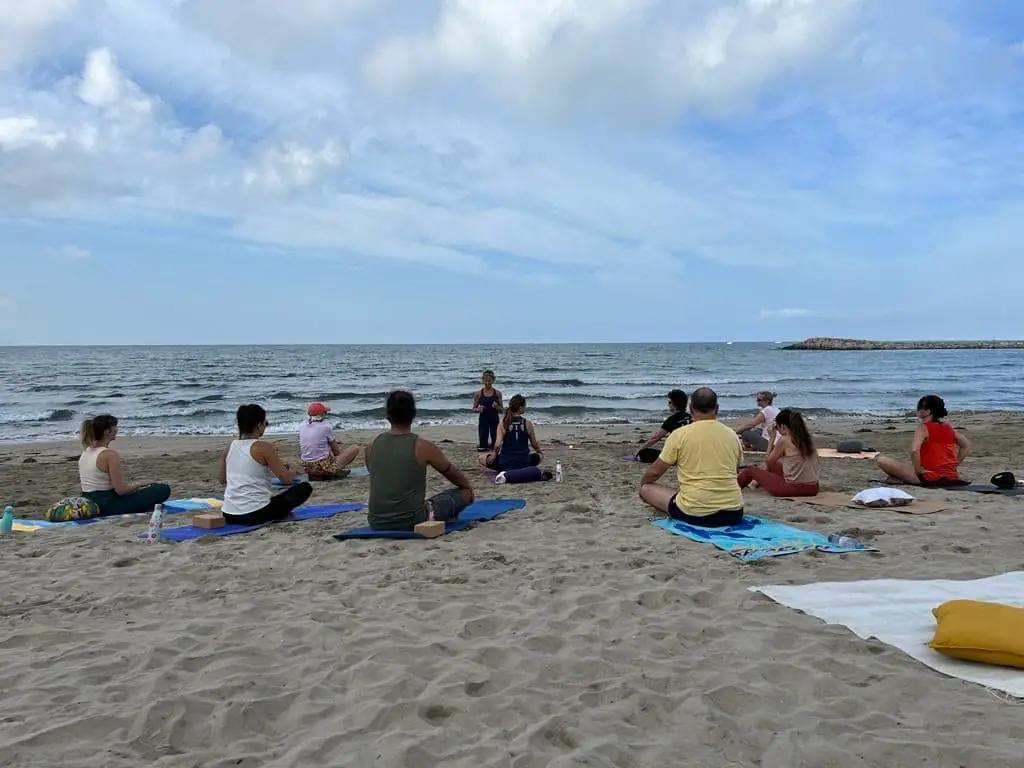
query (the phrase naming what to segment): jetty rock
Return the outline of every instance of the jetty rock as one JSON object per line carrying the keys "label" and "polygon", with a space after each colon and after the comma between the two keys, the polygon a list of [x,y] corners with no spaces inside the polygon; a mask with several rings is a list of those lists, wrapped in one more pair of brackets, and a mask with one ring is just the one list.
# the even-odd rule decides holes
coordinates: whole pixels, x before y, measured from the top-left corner
{"label": "jetty rock", "polygon": [[826,337],[813,337],[800,342],[780,347],[784,350],[839,351],[902,350],[973,349],[1024,349],[1024,341],[879,341]]}

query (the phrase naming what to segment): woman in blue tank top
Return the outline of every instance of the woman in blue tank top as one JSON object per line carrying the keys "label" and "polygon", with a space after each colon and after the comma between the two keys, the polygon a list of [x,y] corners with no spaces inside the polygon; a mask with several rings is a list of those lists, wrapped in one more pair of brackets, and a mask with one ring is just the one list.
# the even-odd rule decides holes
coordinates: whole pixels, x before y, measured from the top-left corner
{"label": "woman in blue tank top", "polygon": [[478,452],[486,452],[492,450],[495,444],[500,419],[503,409],[501,392],[494,388],[495,376],[493,371],[489,369],[483,372],[481,379],[483,387],[475,394],[473,402],[473,410],[479,414],[478,431]]}
{"label": "woman in blue tank top", "polygon": [[538,466],[543,458],[535,433],[533,424],[525,418],[526,400],[522,395],[517,394],[512,398],[498,429],[493,452],[480,456],[480,463],[487,468],[500,471]]}

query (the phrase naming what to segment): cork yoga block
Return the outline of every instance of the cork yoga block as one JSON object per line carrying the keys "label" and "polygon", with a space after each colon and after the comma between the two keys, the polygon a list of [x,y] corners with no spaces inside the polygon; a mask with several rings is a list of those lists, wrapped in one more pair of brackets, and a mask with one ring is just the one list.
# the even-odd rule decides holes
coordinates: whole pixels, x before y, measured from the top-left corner
{"label": "cork yoga block", "polygon": [[210,529],[225,527],[225,520],[222,514],[214,513],[197,513],[192,516],[192,523],[198,527]]}
{"label": "cork yoga block", "polygon": [[443,534],[445,529],[445,523],[441,521],[429,521],[417,524],[414,528],[415,532],[427,538],[434,538]]}

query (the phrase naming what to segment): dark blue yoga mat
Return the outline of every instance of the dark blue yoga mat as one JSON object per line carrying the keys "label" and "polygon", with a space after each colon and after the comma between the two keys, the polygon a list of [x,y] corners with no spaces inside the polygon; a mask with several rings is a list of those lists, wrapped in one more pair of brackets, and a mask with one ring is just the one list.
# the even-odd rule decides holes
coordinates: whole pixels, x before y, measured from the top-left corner
{"label": "dark blue yoga mat", "polygon": [[[258,525],[236,525],[228,524],[223,527],[210,529],[192,525],[164,528],[161,533],[162,538],[174,541],[184,541],[210,535],[217,536],[226,536],[251,532],[275,523],[266,523]],[[360,503],[313,505],[298,508],[290,517],[279,522],[285,523],[332,517],[343,512],[356,511],[364,508],[366,504]],[[144,532],[139,536],[145,536]]]}
{"label": "dark blue yoga mat", "polygon": [[[446,524],[444,535],[470,527],[472,523],[491,520],[507,512],[526,507],[526,501],[522,499],[489,499],[477,501],[462,511],[458,519]],[[424,539],[427,538],[413,531],[400,531],[376,530],[368,527],[351,529],[334,535],[337,540],[356,539]]]}

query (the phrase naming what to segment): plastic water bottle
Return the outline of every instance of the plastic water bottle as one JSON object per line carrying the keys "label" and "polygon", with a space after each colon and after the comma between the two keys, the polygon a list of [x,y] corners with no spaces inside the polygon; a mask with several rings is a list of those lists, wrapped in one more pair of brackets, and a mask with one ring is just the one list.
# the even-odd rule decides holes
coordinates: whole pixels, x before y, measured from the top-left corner
{"label": "plastic water bottle", "polygon": [[11,533],[13,529],[13,519],[14,511],[13,506],[7,505],[4,509],[2,519],[0,519],[0,535],[7,535]]}
{"label": "plastic water bottle", "polygon": [[561,462],[557,462],[555,469],[555,479],[557,483],[561,483],[563,480],[563,470]]}
{"label": "plastic water bottle", "polygon": [[149,522],[145,540],[148,543],[155,543],[159,540],[162,528],[162,519],[163,509],[162,504],[157,504],[154,508]]}
{"label": "plastic water bottle", "polygon": [[828,537],[829,543],[838,548],[851,549],[864,549],[865,545],[859,540],[853,537],[839,534],[833,534]]}

